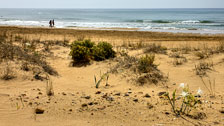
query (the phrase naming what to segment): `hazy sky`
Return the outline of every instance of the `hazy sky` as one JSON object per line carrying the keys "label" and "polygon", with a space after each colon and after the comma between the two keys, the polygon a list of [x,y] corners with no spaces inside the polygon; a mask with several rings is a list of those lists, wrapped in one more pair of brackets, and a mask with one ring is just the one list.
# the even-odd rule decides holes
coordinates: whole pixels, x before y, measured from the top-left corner
{"label": "hazy sky", "polygon": [[224,0],[0,0],[0,8],[224,8]]}

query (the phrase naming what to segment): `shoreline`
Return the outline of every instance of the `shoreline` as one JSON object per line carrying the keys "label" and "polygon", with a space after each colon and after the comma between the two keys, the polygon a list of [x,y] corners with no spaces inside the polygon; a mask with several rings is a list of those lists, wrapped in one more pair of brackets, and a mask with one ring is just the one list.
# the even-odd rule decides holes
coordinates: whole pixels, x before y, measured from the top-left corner
{"label": "shoreline", "polygon": [[77,38],[91,39],[95,41],[100,41],[117,42],[121,43],[125,41],[128,42],[153,42],[158,41],[156,42],[177,41],[224,41],[224,34],[210,34],[188,33],[174,33],[168,32],[148,31],[144,31],[120,29],[100,29],[78,28],[55,28],[43,27],[23,26],[0,26],[0,30],[3,32],[7,32],[11,34],[11,33],[15,35],[24,35],[28,34],[34,36],[38,34],[43,35],[47,34],[49,39],[55,39],[53,40],[57,39],[51,36],[60,36],[66,38]]}
{"label": "shoreline", "polygon": [[36,26],[20,25],[0,25],[0,27],[11,27],[28,28],[33,28],[54,29],[65,29],[82,30],[93,30],[110,31],[127,31],[144,32],[151,32],[162,33],[166,33],[183,34],[191,34],[208,35],[224,35],[224,31],[216,30],[210,31],[212,30],[204,30],[192,29],[180,30],[168,29],[160,30],[162,29],[157,29],[145,30],[138,28],[124,28],[114,27],[102,28],[86,27],[78,27],[74,26],[62,27],[55,27],[51,28],[47,26]]}

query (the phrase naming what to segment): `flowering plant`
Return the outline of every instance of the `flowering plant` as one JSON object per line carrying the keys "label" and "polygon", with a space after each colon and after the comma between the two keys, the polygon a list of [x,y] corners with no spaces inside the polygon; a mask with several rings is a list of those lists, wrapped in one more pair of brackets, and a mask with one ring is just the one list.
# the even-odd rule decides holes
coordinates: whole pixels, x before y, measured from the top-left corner
{"label": "flowering plant", "polygon": [[[189,87],[185,85],[187,84],[181,83],[179,87],[181,88],[181,92],[179,96],[177,98],[177,90],[174,90],[172,94],[172,100],[168,92],[164,95],[168,98],[170,105],[171,105],[173,110],[176,115],[186,114],[187,115],[193,110],[191,109],[195,109],[197,106],[197,104],[201,101],[195,96],[200,96],[202,94],[202,90],[199,88],[197,92],[197,95],[192,94],[189,90]],[[178,108],[176,105],[177,99],[181,99],[181,106]]]}

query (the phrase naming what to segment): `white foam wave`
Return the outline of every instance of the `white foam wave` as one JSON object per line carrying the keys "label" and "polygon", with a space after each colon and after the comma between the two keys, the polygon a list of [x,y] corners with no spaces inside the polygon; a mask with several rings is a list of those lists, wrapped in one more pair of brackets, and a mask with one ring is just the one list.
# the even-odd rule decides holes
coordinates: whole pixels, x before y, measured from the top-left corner
{"label": "white foam wave", "polygon": [[0,25],[20,25],[25,26],[23,25],[28,26],[47,26],[47,23],[49,22],[45,21],[29,21],[15,20],[3,20],[5,21],[1,20],[0,21]]}
{"label": "white foam wave", "polygon": [[196,20],[186,20],[188,21],[183,21],[180,23],[187,24],[191,24],[200,23],[200,21]]}

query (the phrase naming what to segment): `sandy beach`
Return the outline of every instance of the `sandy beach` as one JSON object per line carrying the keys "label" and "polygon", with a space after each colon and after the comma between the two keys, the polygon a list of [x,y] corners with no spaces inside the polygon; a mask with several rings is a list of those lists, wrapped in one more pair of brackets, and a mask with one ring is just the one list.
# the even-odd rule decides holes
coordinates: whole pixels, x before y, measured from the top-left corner
{"label": "sandy beach", "polygon": [[[204,34],[134,31],[137,29],[114,29],[106,30],[59,28],[27,27],[17,26],[0,26],[0,43],[5,46],[0,47],[0,87],[0,126],[109,126],[192,126],[196,125],[199,126],[224,126],[224,34]],[[71,66],[72,59],[70,55],[70,44],[76,41],[90,40],[96,43],[103,42],[107,42],[111,44],[116,53],[116,57],[102,61],[95,61],[91,60],[89,65]],[[194,97],[199,101],[196,107],[189,112],[191,113],[177,116],[173,111],[169,101],[165,95],[167,92],[171,95],[176,88],[177,109],[181,108],[181,82],[189,89],[189,94],[197,94],[199,90],[201,94]],[[146,54],[150,55],[155,54],[156,75],[149,73],[149,77],[147,73],[137,74],[134,58],[139,59]],[[99,80],[103,73],[107,73],[108,79],[101,82],[98,89],[93,78]],[[53,91],[53,95],[48,96],[49,90]]]}

